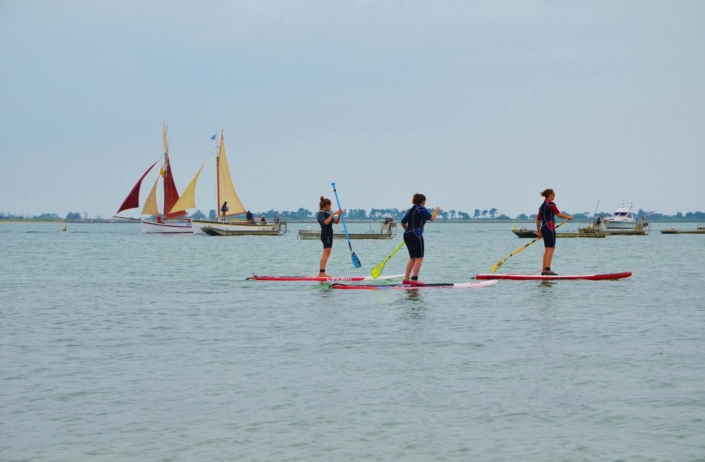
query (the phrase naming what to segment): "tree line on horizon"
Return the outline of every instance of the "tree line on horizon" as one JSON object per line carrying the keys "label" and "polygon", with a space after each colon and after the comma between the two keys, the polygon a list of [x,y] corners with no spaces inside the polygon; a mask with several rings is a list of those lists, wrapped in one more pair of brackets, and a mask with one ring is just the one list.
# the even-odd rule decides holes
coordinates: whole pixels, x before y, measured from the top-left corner
{"label": "tree line on horizon", "polygon": [[[513,218],[503,214],[498,214],[498,208],[474,209],[474,214],[452,209],[447,211],[441,210],[438,215],[439,220],[479,220],[486,219],[509,220],[515,219],[520,220],[532,220],[536,219],[536,214],[527,215],[522,213]],[[402,219],[408,209],[388,208],[384,209],[372,208],[369,212],[365,209],[350,209],[346,211],[345,217],[349,220],[382,220],[386,218],[391,218],[398,221]],[[644,217],[648,220],[655,221],[705,220],[705,213],[700,211],[683,213],[681,212],[671,215],[639,209],[635,216]],[[295,211],[281,211],[273,210],[252,212],[253,216],[258,217],[264,216],[268,221],[280,215],[287,220],[311,220],[315,219],[317,212],[302,208]],[[64,219],[55,213],[45,213],[35,216],[17,215],[10,213],[0,212],[0,220],[8,219],[61,220],[74,221],[90,219],[87,213],[69,212]],[[190,218],[203,220],[207,219],[214,220],[217,216],[216,210],[210,210],[207,216],[201,210],[197,210]],[[589,212],[573,214],[576,219],[590,219],[594,215]],[[613,213],[597,212],[595,216],[611,216]],[[92,219],[102,220],[102,216],[98,215]]]}

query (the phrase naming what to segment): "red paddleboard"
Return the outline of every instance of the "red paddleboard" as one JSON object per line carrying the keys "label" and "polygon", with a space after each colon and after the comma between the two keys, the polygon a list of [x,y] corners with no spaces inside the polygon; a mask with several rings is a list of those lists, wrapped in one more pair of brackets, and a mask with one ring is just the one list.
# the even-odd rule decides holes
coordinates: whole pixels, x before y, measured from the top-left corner
{"label": "red paddleboard", "polygon": [[383,280],[402,279],[405,274],[397,274],[399,275],[379,276],[376,280],[370,276],[330,277],[308,276],[260,276],[254,275],[246,279],[248,280],[268,281],[291,282],[301,281],[318,282],[345,282],[368,281]]}
{"label": "red paddleboard", "polygon": [[536,274],[531,275],[513,274],[477,274],[475,278],[479,280],[497,280],[501,279],[506,280],[577,280],[581,279],[586,280],[613,280],[631,277],[632,272],[621,272],[619,273],[598,274],[586,275],[560,275],[552,276]]}
{"label": "red paddleboard", "polygon": [[497,283],[499,281],[494,280],[490,281],[457,283],[432,283],[419,286],[404,284],[378,285],[357,285],[335,284],[331,285],[331,288],[335,289],[358,290],[411,290],[434,289],[472,289],[489,287]]}

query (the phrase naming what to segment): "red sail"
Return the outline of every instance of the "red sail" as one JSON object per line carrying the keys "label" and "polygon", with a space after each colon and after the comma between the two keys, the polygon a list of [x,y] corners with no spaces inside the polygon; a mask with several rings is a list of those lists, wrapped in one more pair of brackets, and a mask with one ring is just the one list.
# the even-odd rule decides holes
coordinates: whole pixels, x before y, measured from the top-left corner
{"label": "red sail", "polygon": [[169,212],[179,199],[179,194],[176,188],[173,178],[168,154],[165,154],[164,192],[164,216],[167,218],[172,218],[188,214],[186,211],[177,211],[170,213]]}
{"label": "red sail", "polygon": [[116,214],[117,215],[122,211],[139,207],[139,195],[141,184],[146,175],[147,175],[157,162],[154,162],[141,177],[136,184],[132,189],[120,207]]}

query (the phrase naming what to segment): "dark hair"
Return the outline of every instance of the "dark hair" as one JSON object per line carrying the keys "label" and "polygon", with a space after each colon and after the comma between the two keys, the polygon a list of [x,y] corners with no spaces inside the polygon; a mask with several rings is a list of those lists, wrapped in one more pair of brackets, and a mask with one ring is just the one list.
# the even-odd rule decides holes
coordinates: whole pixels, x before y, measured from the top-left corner
{"label": "dark hair", "polygon": [[330,199],[328,199],[323,196],[320,197],[319,209],[322,209],[328,205],[332,204],[331,203]]}
{"label": "dark hair", "polygon": [[540,195],[546,198],[548,198],[550,194],[555,194],[554,190],[549,188],[540,193]]}
{"label": "dark hair", "polygon": [[412,204],[417,205],[419,205],[423,203],[426,199],[425,195],[419,193],[415,193],[412,199]]}

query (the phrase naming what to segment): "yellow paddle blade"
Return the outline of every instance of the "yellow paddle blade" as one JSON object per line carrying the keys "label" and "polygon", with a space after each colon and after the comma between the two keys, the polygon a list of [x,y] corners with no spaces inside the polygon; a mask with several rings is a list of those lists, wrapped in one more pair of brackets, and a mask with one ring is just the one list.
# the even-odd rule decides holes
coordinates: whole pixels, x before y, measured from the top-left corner
{"label": "yellow paddle blade", "polygon": [[494,265],[491,268],[491,272],[493,273],[497,271],[501,266],[502,265],[504,260],[498,262]]}
{"label": "yellow paddle blade", "polygon": [[372,269],[371,274],[374,279],[377,279],[381,274],[384,268],[386,261],[386,260],[377,265]]}

